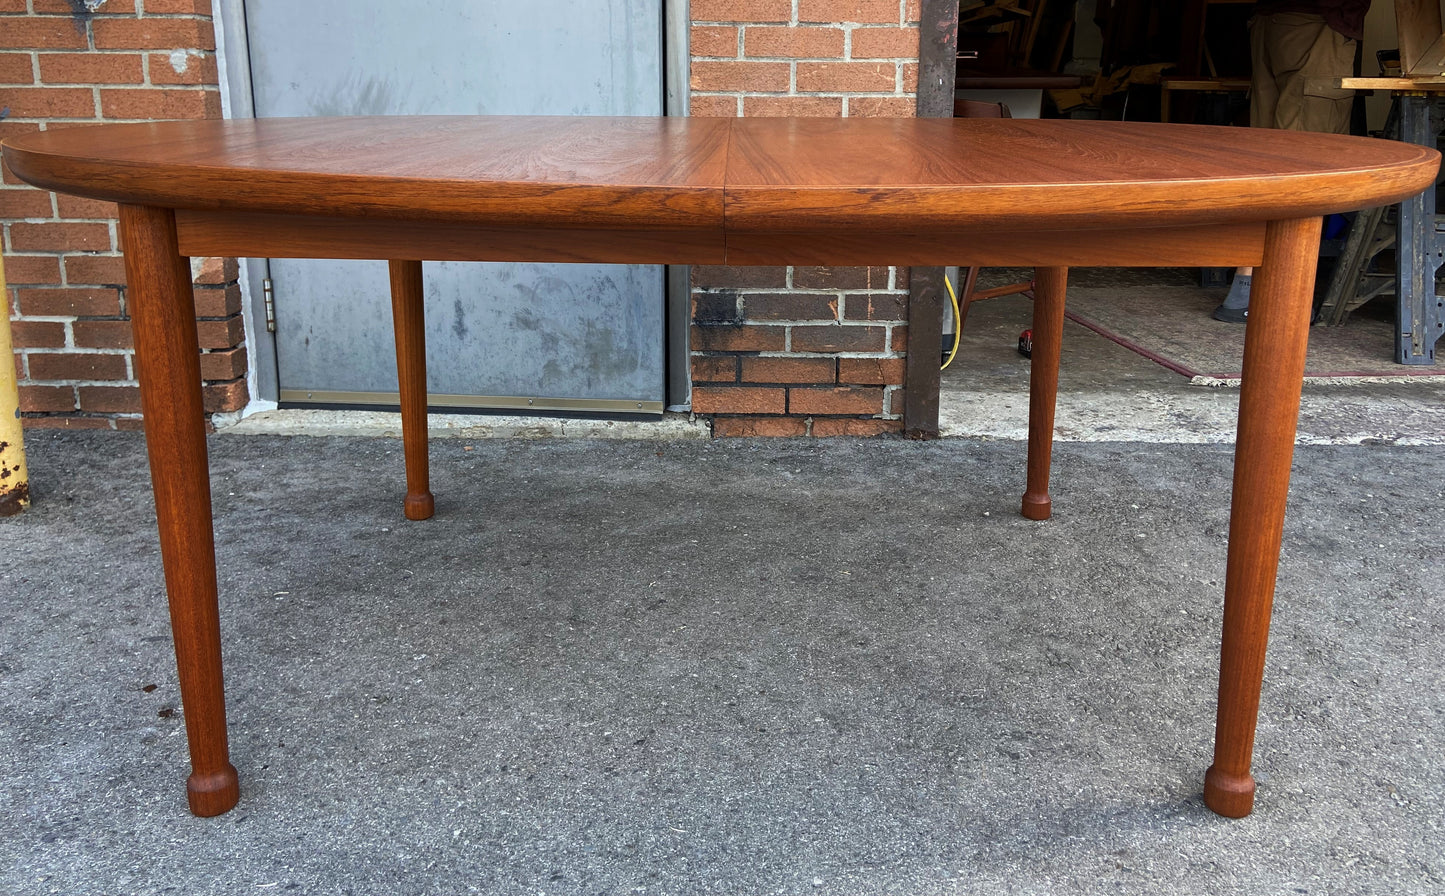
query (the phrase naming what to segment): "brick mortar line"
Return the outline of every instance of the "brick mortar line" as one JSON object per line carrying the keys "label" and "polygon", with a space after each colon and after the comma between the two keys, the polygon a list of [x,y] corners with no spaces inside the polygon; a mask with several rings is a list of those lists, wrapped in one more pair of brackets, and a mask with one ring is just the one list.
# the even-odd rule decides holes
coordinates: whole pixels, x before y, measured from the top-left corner
{"label": "brick mortar line", "polygon": [[856,320],[847,320],[836,318],[773,319],[763,320],[744,318],[741,324],[734,321],[696,321],[695,325],[706,328],[717,327],[736,328],[740,326],[779,327],[813,326],[824,327],[855,328],[872,326],[881,327],[907,324],[901,319],[890,319],[874,321]]}
{"label": "brick mortar line", "polygon": [[[41,218],[32,217],[12,218],[3,219],[6,223],[17,224],[58,224],[81,223],[87,224],[104,223],[113,223],[116,219],[112,217],[91,217],[83,218],[61,217],[57,214],[53,214],[49,217]],[[76,254],[70,250],[65,252],[43,254],[37,253],[25,253],[32,257],[61,257]],[[23,253],[14,253],[17,258]],[[118,252],[112,257],[120,257]]]}
{"label": "brick mortar line", "polygon": [[[916,90],[906,90],[891,92],[798,91],[790,88],[790,92],[736,91],[708,91],[694,90],[691,95],[698,97],[744,98],[751,97],[774,98],[794,96],[807,97],[842,98],[916,98]],[[88,121],[92,119],[75,119]]]}
{"label": "brick mortar line", "polygon": [[[63,90],[91,88],[95,90],[135,90],[144,89],[167,90],[187,89],[192,90],[204,90],[210,85],[177,83],[154,83],[149,81],[149,74],[146,75],[147,80],[136,82],[109,82],[98,85],[92,82],[47,81],[28,84],[10,84],[0,85],[0,89],[6,88]],[[5,119],[11,121],[57,121],[66,120],[58,117],[28,118],[16,116]],[[117,119],[105,119],[111,121]]]}
{"label": "brick mortar line", "polygon": [[[138,385],[133,376],[126,379],[104,380],[80,379],[69,378],[63,379],[31,380],[21,385],[60,387],[96,386],[132,388]],[[211,384],[231,383],[245,378],[244,374],[240,376],[221,379],[202,379],[202,383]],[[133,373],[133,364],[127,363],[127,373]]]}
{"label": "brick mortar line", "polygon": [[[102,6],[87,13],[87,23],[98,19],[113,20],[162,19],[190,19],[212,21],[213,17],[209,14],[190,12],[166,12],[146,13],[140,8],[133,12],[128,11],[122,12],[109,11]],[[74,21],[74,12],[35,12],[33,2],[27,4],[27,12],[0,13],[0,18],[13,17],[17,18],[26,17]]]}
{"label": "brick mortar line", "polygon": [[[172,84],[144,82],[140,83],[120,84],[108,84],[98,88],[106,90],[174,90],[205,91],[209,90],[220,91],[214,85],[194,84]],[[155,119],[136,119],[140,121],[150,121]],[[120,121],[120,119],[107,119],[107,121]]]}
{"label": "brick mortar line", "polygon": [[882,386],[866,384],[799,383],[750,382],[741,384],[708,382],[698,384],[708,388],[738,385],[748,388],[793,390],[814,390],[844,388],[852,388],[881,389],[885,390],[885,404],[888,397],[887,390],[897,391],[902,386]]}
{"label": "brick mortar line", "polygon": [[813,63],[842,64],[840,63],[861,64],[881,63],[908,64],[918,62],[913,57],[875,57],[853,58],[842,56],[808,56],[804,57],[756,56],[716,56],[692,55],[692,59],[697,61],[716,62]]}
{"label": "brick mortar line", "polygon": [[720,295],[735,291],[742,297],[756,295],[798,294],[809,295],[833,295],[842,298],[872,295],[909,295],[908,289],[893,287],[832,289],[788,286],[750,288],[740,290],[734,287],[717,286],[719,287],[695,287],[694,292],[700,294]]}
{"label": "brick mortar line", "polygon": [[[878,361],[883,360],[902,360],[906,355],[895,353],[831,352],[807,352],[786,350],[782,351],[754,352],[724,352],[695,350],[689,353],[691,358],[763,358],[787,360],[833,359]],[[704,385],[747,385],[740,381],[724,381],[716,383],[709,382]]]}
{"label": "brick mortar line", "polygon": [[895,360],[905,356],[896,354],[889,356],[877,353],[853,352],[823,353],[809,353],[777,351],[745,352],[724,353],[701,351],[693,351],[689,353],[696,357],[752,357],[786,359],[802,359],[824,357],[861,360]]}
{"label": "brick mortar line", "polygon": [[[144,81],[105,83],[60,81],[21,85],[12,84],[0,85],[0,89],[10,89],[64,91],[89,89],[93,91],[178,90],[203,91],[216,89],[213,85],[178,83],[156,83]],[[75,116],[23,116],[15,115],[5,118],[9,121],[37,122],[76,120],[88,121],[93,119],[79,118]],[[155,119],[133,119],[139,121],[146,121]],[[104,119],[113,122],[121,119]]]}
{"label": "brick mortar line", "polygon": [[[62,315],[31,315],[21,314],[12,320],[45,323],[62,323],[79,320],[117,320],[121,318],[109,317]],[[18,286],[9,283],[9,289],[26,288],[33,288],[26,286]],[[36,288],[56,288],[49,285]],[[98,288],[114,288],[112,287],[94,287]]]}
{"label": "brick mortar line", "polygon": [[[141,21],[145,20],[164,21],[181,21],[188,20],[214,22],[213,16],[195,13],[173,13],[109,12],[99,9],[88,14],[87,25],[97,21]],[[33,12],[0,13],[0,20],[7,18],[30,18],[44,20],[73,21],[72,13]]]}
{"label": "brick mortar line", "polygon": [[26,385],[55,387],[66,387],[73,388],[94,387],[135,388],[134,380],[93,380],[66,379],[62,380],[34,380],[26,383]]}
{"label": "brick mortar line", "polygon": [[[777,20],[748,22],[694,19],[689,22],[689,27],[733,27],[741,31],[747,28],[829,28],[852,29],[856,28],[901,29],[917,27],[922,23],[915,20],[907,20],[901,8],[898,20],[880,21],[875,20],[861,21],[800,21],[797,17],[795,6],[793,17],[790,21]],[[191,18],[203,18],[192,14]],[[186,16],[170,16],[174,18],[180,18]],[[124,17],[119,14],[112,14],[118,17]]]}
{"label": "brick mortar line", "polygon": [[720,62],[751,62],[776,64],[787,63],[795,65],[801,63],[845,64],[856,65],[888,64],[901,65],[918,63],[916,58],[903,56],[854,58],[839,56],[759,56],[749,55],[741,57],[726,57],[694,55],[690,58],[695,61]]}
{"label": "brick mortar line", "polygon": [[[114,316],[110,315],[31,315],[21,314],[11,320],[42,323],[97,322],[129,322],[131,319],[129,315]],[[242,312],[222,316],[196,317],[197,323],[229,321],[241,317]],[[115,287],[99,287],[77,286],[76,289],[96,288],[107,289]],[[202,349],[202,351],[222,351],[231,349]],[[56,288],[49,286],[43,286],[37,288]],[[18,287],[10,284],[11,290]],[[122,349],[119,351],[130,351],[133,349]],[[18,288],[33,288],[24,286]]]}
{"label": "brick mortar line", "polygon": [[772,28],[779,29],[802,28],[825,28],[850,29],[863,28],[886,29],[902,29],[917,27],[920,23],[916,21],[909,21],[902,24],[896,21],[831,21],[785,22],[781,20],[748,22],[713,20],[698,20],[690,20],[689,27],[727,27],[736,28],[740,31],[749,28]]}
{"label": "brick mortar line", "polygon": [[[776,20],[743,22],[716,20],[690,20],[689,27],[734,27],[741,31],[746,28],[838,28],[843,29],[866,28],[883,28],[903,29],[920,26],[920,21],[906,19],[902,9],[898,19],[885,21],[870,20],[818,21],[801,21],[797,18],[796,7],[791,21]],[[173,18],[182,18],[186,16],[169,16]],[[120,14],[112,15],[119,18],[124,16]],[[203,18],[192,14],[191,18]]]}
{"label": "brick mortar line", "polygon": [[[88,50],[80,48],[14,47],[0,46],[0,52],[9,53],[29,53],[34,61],[43,56],[82,55],[87,57],[98,56],[129,56],[158,54],[182,51],[197,55],[214,55],[216,51],[195,47],[114,48]],[[44,85],[53,82],[40,82]]]}
{"label": "brick mortar line", "polygon": [[[887,281],[889,285],[888,290],[867,288],[859,289],[850,288],[820,289],[819,291],[826,293],[831,292],[846,293],[891,291],[897,289],[893,285],[896,278],[896,272],[899,266],[894,265],[886,266],[881,265],[859,266],[829,266],[807,265],[786,265],[785,270],[785,289],[792,290],[802,290],[794,284],[798,267],[808,268],[825,267],[887,267],[889,272]],[[896,291],[906,292],[905,288]],[[757,292],[764,292],[766,289],[761,289]]]}
{"label": "brick mortar line", "polygon": [[[144,81],[140,82],[98,83],[46,82],[29,85],[3,85],[12,88],[64,91],[85,89],[114,91],[119,90],[155,89],[160,90],[220,91],[216,84],[202,83],[156,83]],[[39,121],[88,120],[59,116],[9,116],[5,121]],[[116,121],[153,121],[156,119],[106,119]],[[89,53],[93,51],[76,51]]]}
{"label": "brick mortar line", "polygon": [[876,389],[883,390],[904,388],[901,384],[853,383],[828,381],[806,382],[752,381],[730,382],[703,381],[699,384],[708,389],[729,389],[735,387],[739,389],[782,389],[786,390],[799,389],[811,390],[844,388],[851,389]]}
{"label": "brick mortar line", "polygon": [[[821,357],[866,360],[874,360],[905,357],[890,348],[877,351],[850,350],[846,351],[830,352],[809,351],[786,348],[779,350],[725,350],[689,349],[689,356],[698,358],[715,357],[734,357],[747,358],[751,357],[774,358],[816,358]],[[223,351],[229,349],[219,349],[215,351]]]}
{"label": "brick mortar line", "polygon": [[17,354],[27,355],[38,353],[46,353],[66,355],[128,355],[133,354],[133,350],[129,349],[103,348],[78,348],[67,350],[43,347],[31,347],[15,350]]}
{"label": "brick mortar line", "polygon": [[[54,123],[151,123],[157,120],[153,118],[106,118],[98,115],[91,117],[28,117],[12,116],[5,119],[6,121],[43,124]],[[116,85],[124,89],[149,89],[160,90],[167,89],[211,91],[219,93],[219,89],[212,86],[197,85],[193,86],[185,85],[174,87],[162,87],[154,85],[132,85],[128,87],[124,85]],[[54,89],[71,89],[71,87],[59,87]],[[49,129],[42,127],[41,131]]]}

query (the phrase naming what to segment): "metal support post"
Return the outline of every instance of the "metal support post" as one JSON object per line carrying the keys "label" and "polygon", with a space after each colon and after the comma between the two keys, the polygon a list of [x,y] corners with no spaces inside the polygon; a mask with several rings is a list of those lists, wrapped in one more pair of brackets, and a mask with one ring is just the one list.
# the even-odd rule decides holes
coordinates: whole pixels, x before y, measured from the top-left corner
{"label": "metal support post", "polygon": [[[1397,273],[1397,363],[1411,365],[1434,364],[1436,343],[1445,332],[1445,299],[1436,290],[1436,273],[1445,261],[1445,247],[1437,214],[1434,186],[1401,203],[1398,232]],[[1422,93],[1405,93],[1399,97],[1401,140],[1434,148],[1442,126],[1435,97]]]}
{"label": "metal support post", "polygon": [[4,271],[3,256],[0,256],[0,298],[4,303],[3,311],[0,315],[0,516],[15,515],[29,506],[29,485],[24,453],[21,421],[18,400],[18,387],[14,364],[9,313],[9,302]]}

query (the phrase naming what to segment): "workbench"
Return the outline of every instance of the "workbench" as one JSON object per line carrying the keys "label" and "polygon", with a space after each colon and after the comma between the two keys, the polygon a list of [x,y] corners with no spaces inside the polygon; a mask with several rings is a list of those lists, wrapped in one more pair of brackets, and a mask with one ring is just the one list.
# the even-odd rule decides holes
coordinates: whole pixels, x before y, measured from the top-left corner
{"label": "workbench", "polygon": [[753,264],[1037,266],[1025,516],[1049,518],[1048,478],[1067,266],[1257,266],[1244,354],[1227,566],[1214,760],[1203,780],[1206,804],[1228,817],[1250,813],[1256,791],[1250,768],[1301,388],[1321,215],[1400,201],[1433,184],[1440,156],[1433,150],[1409,144],[1339,136],[1164,124],[966,119],[706,119],[379,117],[375,118],[202,121],[107,125],[23,134],[4,143],[4,161],[21,179],[45,188],[119,203],[137,366],[192,771],[186,786],[193,813],[216,816],[237,804],[240,784],[228,752],[210,493],[189,256],[337,257],[389,259],[407,467],[406,517],[423,520],[434,513],[427,468],[421,260]]}

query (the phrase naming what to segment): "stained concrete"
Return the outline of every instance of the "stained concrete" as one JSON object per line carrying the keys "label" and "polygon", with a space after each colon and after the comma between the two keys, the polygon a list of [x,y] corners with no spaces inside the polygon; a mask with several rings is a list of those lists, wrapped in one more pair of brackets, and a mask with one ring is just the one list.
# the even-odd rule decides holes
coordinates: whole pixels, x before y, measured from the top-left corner
{"label": "stained concrete", "polygon": [[[1058,439],[1077,441],[1229,444],[1233,442],[1239,395],[1239,386],[1196,383],[1071,321],[1066,321],[1061,356],[1057,413]],[[1025,296],[1015,295],[975,303],[969,311],[958,356],[941,377],[940,428],[945,437],[1026,439],[1030,363],[1017,352],[1018,335],[1031,325],[1032,304]],[[1364,444],[1445,445],[1445,376],[1402,376],[1395,378],[1308,380],[1300,403],[1299,442],[1306,444]],[[1195,271],[1179,269],[1080,269],[1070,272],[1071,289],[1096,293],[1107,289],[1139,303],[1162,290],[1184,290],[1194,284]],[[1200,312],[1195,328],[1199,341],[1219,339],[1222,331],[1236,342],[1240,326],[1215,322]],[[1028,271],[1012,269],[986,270],[984,284],[999,285],[1028,277]],[[1385,340],[1375,348],[1387,360],[1393,347]]]}
{"label": "stained concrete", "polygon": [[438,440],[432,453],[438,516],[421,524],[401,519],[401,443],[387,438],[217,435],[211,442],[232,747],[244,794],[234,812],[203,821],[184,811],[186,757],[142,442],[134,433],[30,433],[34,508],[0,524],[0,844],[0,891],[9,894],[297,893],[678,894],[1434,894],[1445,890],[1445,572],[1439,534],[1445,448],[1307,445],[1298,449],[1256,753],[1260,793],[1254,815],[1232,822],[1208,813],[1198,795],[1210,753],[1230,469],[1230,449],[1218,445],[1064,442],[1057,449],[1054,520],[1035,524],[1017,516],[1024,445],[1006,441],[770,441]]}
{"label": "stained concrete", "polygon": [[[688,414],[671,412],[653,418],[637,419],[600,419],[498,414],[428,414],[427,422],[429,438],[488,439],[548,439],[569,438],[673,441],[711,438],[711,427],[702,419]],[[337,410],[290,408],[281,409],[270,408],[230,419],[215,421],[216,428],[229,434],[252,435],[377,436],[400,438],[401,418],[399,412],[382,410]]]}

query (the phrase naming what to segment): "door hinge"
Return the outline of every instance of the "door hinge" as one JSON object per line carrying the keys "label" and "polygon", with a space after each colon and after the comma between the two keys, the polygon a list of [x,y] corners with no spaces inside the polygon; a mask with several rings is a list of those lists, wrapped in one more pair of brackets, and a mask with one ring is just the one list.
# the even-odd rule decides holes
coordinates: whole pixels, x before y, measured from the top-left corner
{"label": "door hinge", "polygon": [[263,282],[263,293],[266,330],[271,333],[276,333],[276,327],[273,280],[266,278]]}

